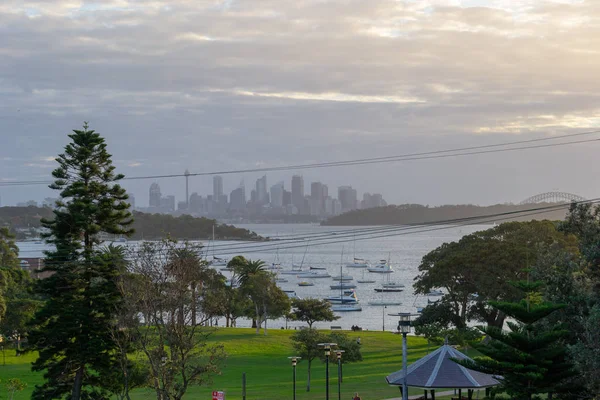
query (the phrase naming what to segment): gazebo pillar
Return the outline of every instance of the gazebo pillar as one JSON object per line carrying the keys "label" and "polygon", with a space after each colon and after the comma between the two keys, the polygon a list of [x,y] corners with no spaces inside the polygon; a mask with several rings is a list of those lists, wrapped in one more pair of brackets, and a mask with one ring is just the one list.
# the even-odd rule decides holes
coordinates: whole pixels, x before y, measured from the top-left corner
{"label": "gazebo pillar", "polygon": [[424,391],[424,399],[427,400],[428,400],[428,393],[426,389]]}
{"label": "gazebo pillar", "polygon": [[430,393],[431,391],[431,399],[434,400],[435,400],[435,390],[431,390]]}
{"label": "gazebo pillar", "polygon": [[470,389],[469,391],[468,389],[468,400],[472,400],[474,391],[474,389]]}
{"label": "gazebo pillar", "polygon": [[461,400],[462,400],[462,389],[459,388],[458,391],[458,399]]}

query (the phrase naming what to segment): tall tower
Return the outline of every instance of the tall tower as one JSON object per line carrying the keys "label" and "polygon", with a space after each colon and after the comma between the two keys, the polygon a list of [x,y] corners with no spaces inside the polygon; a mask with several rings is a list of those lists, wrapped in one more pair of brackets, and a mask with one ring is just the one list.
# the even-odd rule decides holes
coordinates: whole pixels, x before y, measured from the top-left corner
{"label": "tall tower", "polygon": [[299,213],[303,215],[304,209],[304,182],[303,177],[295,174],[292,178],[291,190],[292,204],[297,208]]}
{"label": "tall tower", "polygon": [[190,172],[186,169],[184,174],[186,181],[186,201],[185,199],[186,204],[186,208],[189,209],[189,178]]}
{"label": "tall tower", "polygon": [[213,198],[218,200],[224,193],[223,192],[223,178],[220,176],[214,176],[213,179]]}
{"label": "tall tower", "polygon": [[161,191],[159,185],[156,183],[152,183],[149,190],[149,206],[152,207],[160,207],[161,203]]}

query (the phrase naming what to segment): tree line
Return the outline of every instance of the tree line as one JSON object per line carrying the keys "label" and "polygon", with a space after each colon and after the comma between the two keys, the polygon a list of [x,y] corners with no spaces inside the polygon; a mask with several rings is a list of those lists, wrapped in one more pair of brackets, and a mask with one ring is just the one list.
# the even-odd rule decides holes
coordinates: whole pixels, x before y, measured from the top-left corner
{"label": "tree line", "polygon": [[600,281],[600,206],[573,203],[564,221],[549,221],[511,222],[465,236],[456,242],[443,244],[423,257],[413,286],[417,294],[425,295],[433,289],[442,289],[444,296],[426,307],[415,322],[417,334],[422,334],[432,342],[441,343],[445,338],[456,344],[472,344],[483,356],[461,363],[470,368],[503,377],[497,392],[504,392],[516,399],[529,399],[544,394],[551,398],[596,398],[600,390]]}
{"label": "tree line", "polygon": [[[82,130],[73,131],[70,142],[56,159],[59,165],[52,173],[54,180],[50,187],[60,193],[51,217],[42,218],[40,224],[46,229],[43,237],[54,249],[46,252],[44,269],[52,274],[36,282],[20,267],[15,237],[7,228],[0,228],[0,331],[15,344],[15,352],[34,351],[38,354],[31,370],[43,373],[43,383],[34,388],[32,399],[64,398],[69,399],[129,399],[131,390],[141,387],[151,387],[159,400],[182,399],[190,386],[207,384],[222,368],[227,355],[222,344],[209,341],[215,318],[225,318],[227,326],[235,326],[239,317],[251,318],[257,332],[267,334],[267,320],[282,317],[308,322],[309,328],[293,338],[301,355],[306,355],[309,370],[315,355],[312,342],[324,340],[324,336],[311,327],[315,321],[336,319],[327,301],[312,299],[297,299],[293,301],[275,284],[275,277],[260,260],[248,260],[241,256],[234,257],[227,266],[234,273],[230,280],[206,263],[201,244],[178,240],[164,233],[163,240],[142,242],[135,248],[104,244],[101,239],[103,234],[133,237],[140,214],[130,212],[127,193],[118,183],[124,176],[116,173],[103,138],[85,124]],[[163,221],[184,221],[193,230],[196,219],[142,215],[142,226]],[[342,333],[334,337],[348,353],[345,362],[360,360],[360,353]],[[19,382],[11,379],[9,391],[20,390]],[[221,225],[221,234],[235,228]],[[28,344],[22,350],[21,343],[25,340]]]}

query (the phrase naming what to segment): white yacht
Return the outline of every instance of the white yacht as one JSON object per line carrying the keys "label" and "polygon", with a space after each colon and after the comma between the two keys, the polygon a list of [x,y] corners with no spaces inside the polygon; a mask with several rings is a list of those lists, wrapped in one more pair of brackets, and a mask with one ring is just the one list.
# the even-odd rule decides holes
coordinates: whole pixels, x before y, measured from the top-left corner
{"label": "white yacht", "polygon": [[337,275],[332,277],[332,280],[337,281],[352,281],[353,279],[353,277],[349,275]]}
{"label": "white yacht", "polygon": [[356,304],[337,304],[331,306],[332,311],[337,312],[347,312],[358,311],[362,311],[362,307],[360,305]]}
{"label": "white yacht", "polygon": [[346,264],[346,267],[349,268],[368,268],[370,265],[363,259],[359,258],[355,258],[354,257],[353,262]]}
{"label": "white yacht", "polygon": [[358,303],[358,299],[353,289],[350,294],[343,294],[341,288],[340,290],[340,295],[338,296],[332,296],[327,298],[328,301],[332,303],[345,304],[356,304]]}
{"label": "white yacht", "polygon": [[310,271],[308,272],[304,272],[300,274],[297,275],[298,278],[304,279],[323,278],[327,278],[331,277],[331,275],[325,271],[321,272]]}
{"label": "white yacht", "polygon": [[393,273],[394,271],[391,267],[387,262],[386,260],[381,260],[375,265],[367,268],[368,272],[379,273]]}

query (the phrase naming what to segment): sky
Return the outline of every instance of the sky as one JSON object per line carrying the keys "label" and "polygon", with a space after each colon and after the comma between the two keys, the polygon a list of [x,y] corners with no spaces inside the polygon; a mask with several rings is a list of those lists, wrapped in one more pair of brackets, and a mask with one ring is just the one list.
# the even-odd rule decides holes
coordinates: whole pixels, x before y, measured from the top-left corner
{"label": "sky", "polygon": [[[131,176],[244,169],[386,156],[549,137],[600,129],[600,1],[590,0],[169,0],[1,0],[0,13],[0,182],[48,179],[72,129],[79,129],[85,120],[105,137],[118,171]],[[308,190],[311,181],[323,181],[334,194],[337,186],[351,184],[360,192],[380,192],[389,203],[456,204],[491,204],[520,201],[537,193],[560,190],[591,198],[600,196],[599,142],[515,152],[325,169],[294,171],[303,175]],[[0,186],[2,205],[57,195],[44,186]],[[225,175],[224,188],[227,193],[244,181],[248,194],[260,173]],[[141,207],[147,205],[150,181],[123,182]],[[184,199],[184,179],[158,179],[162,192]],[[190,178],[190,191],[205,194],[212,190],[211,177]],[[267,173],[269,186],[283,179],[289,191],[292,172]]]}

